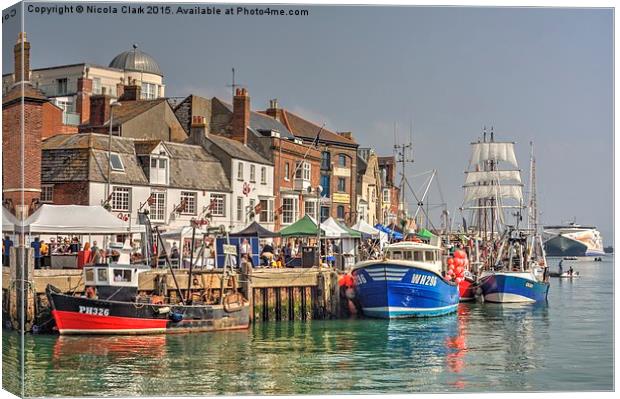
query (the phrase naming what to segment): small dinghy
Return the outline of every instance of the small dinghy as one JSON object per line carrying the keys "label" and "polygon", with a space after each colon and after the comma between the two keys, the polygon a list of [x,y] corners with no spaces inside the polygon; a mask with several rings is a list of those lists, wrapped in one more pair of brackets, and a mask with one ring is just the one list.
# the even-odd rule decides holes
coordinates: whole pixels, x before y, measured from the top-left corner
{"label": "small dinghy", "polygon": [[562,273],[556,272],[550,272],[550,277],[563,278],[576,278],[580,277],[580,276],[578,271],[573,271],[575,272],[571,273],[568,271]]}

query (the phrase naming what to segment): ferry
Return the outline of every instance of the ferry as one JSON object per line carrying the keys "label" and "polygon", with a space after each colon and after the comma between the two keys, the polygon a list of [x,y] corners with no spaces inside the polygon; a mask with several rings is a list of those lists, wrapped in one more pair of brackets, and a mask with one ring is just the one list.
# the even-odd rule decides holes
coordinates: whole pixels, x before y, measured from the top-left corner
{"label": "ferry", "polygon": [[448,281],[442,276],[442,269],[441,248],[433,245],[410,241],[405,241],[389,245],[385,249],[383,260],[371,260],[358,263],[352,269],[356,297],[360,304],[364,315],[368,317],[381,318],[430,317],[444,315],[457,311],[459,300],[459,290],[456,282]]}
{"label": "ferry", "polygon": [[547,256],[556,257],[579,257],[585,259],[589,259],[604,256],[603,239],[599,231],[594,226],[582,226],[573,222],[566,225],[543,226],[543,233],[545,249]]}

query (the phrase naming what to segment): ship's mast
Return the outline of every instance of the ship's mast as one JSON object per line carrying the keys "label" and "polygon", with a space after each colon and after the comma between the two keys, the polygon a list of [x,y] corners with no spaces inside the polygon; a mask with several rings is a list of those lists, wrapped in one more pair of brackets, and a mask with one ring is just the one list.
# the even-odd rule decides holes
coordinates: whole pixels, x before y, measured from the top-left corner
{"label": "ship's mast", "polygon": [[528,216],[528,229],[534,229],[534,234],[538,234],[538,213],[537,208],[536,185],[536,162],[534,154],[534,146],[532,141],[530,141],[530,168],[529,191],[529,201],[528,205],[529,209]]}
{"label": "ship's mast", "polygon": [[[401,164],[402,170],[401,180],[400,184],[399,207],[403,203],[402,216],[404,218],[406,214],[406,210],[404,209],[405,199],[405,184],[407,183],[406,172],[406,163],[413,163],[412,150],[413,145],[410,141],[408,144],[394,144],[394,150],[396,154],[396,162]],[[399,214],[401,211],[399,208]]]}

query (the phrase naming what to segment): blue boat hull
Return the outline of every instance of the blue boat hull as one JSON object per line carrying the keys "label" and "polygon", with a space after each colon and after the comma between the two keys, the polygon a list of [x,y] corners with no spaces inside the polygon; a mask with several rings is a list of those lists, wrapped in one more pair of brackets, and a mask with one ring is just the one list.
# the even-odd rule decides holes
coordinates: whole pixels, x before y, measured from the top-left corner
{"label": "blue boat hull", "polygon": [[549,288],[549,283],[537,281],[523,277],[516,273],[503,273],[499,272],[487,276],[483,276],[479,282],[485,301],[499,303],[539,302],[546,301]]}
{"label": "blue boat hull", "polygon": [[438,274],[418,267],[386,262],[377,262],[353,270],[352,272],[355,282],[356,293],[365,316],[379,318],[431,317],[443,315],[457,311],[459,300],[458,285],[447,282]]}

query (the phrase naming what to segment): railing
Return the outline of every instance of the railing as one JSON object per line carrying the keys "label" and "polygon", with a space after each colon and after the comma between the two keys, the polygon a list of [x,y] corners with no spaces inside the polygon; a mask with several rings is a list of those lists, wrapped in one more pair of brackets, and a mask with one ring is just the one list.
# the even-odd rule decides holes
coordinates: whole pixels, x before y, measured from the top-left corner
{"label": "railing", "polygon": [[64,112],[63,115],[63,123],[66,125],[79,125],[80,123],[80,115],[76,113]]}

